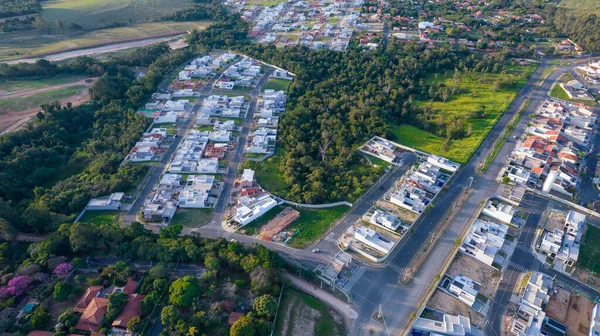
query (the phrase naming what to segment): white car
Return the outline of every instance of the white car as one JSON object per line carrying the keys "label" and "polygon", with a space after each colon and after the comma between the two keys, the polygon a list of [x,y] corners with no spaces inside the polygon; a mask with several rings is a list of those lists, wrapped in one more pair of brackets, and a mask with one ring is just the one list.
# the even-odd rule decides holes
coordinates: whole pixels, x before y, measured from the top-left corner
{"label": "white car", "polygon": [[313,248],[312,253],[317,253],[321,251],[318,249],[314,249]]}

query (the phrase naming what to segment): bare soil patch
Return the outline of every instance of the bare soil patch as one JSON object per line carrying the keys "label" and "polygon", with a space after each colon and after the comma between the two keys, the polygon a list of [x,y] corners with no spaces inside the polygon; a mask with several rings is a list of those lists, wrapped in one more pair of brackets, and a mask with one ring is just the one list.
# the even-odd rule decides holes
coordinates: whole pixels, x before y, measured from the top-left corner
{"label": "bare soil patch", "polygon": [[484,320],[485,320],[484,316],[476,312],[469,307],[452,296],[438,289],[437,288],[433,295],[428,302],[427,306],[443,312],[448,313],[453,315],[457,315],[468,316],[470,319],[472,324],[479,327],[483,326]]}
{"label": "bare soil patch", "polygon": [[481,287],[479,293],[491,299],[493,298],[496,291],[497,285],[501,275],[500,271],[496,269],[477,261],[476,259],[469,257],[459,252],[448,269],[447,274],[455,278],[459,273],[464,275],[481,284]]}
{"label": "bare soil patch", "polygon": [[546,311],[547,315],[566,325],[567,325],[569,335],[578,336],[585,336],[589,334],[589,327],[592,316],[592,312],[594,304],[591,300],[586,297],[572,293],[567,289],[559,288],[557,295],[552,296],[546,307]]}

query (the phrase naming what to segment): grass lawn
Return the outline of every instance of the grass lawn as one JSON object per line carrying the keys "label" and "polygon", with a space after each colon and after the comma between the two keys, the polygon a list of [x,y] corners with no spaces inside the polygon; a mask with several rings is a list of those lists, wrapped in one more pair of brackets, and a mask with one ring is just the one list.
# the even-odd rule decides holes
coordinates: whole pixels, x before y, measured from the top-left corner
{"label": "grass lawn", "polygon": [[87,87],[83,86],[74,86],[72,87],[61,88],[39,93],[26,97],[0,99],[0,110],[19,111],[28,110],[33,108],[37,108],[41,105],[56,100],[58,100],[82,93],[82,91]]}
{"label": "grass lawn", "polygon": [[45,88],[51,86],[65,84],[79,81],[85,78],[84,76],[56,76],[56,77],[33,79],[23,80],[14,80],[0,81],[0,91],[11,92],[15,92],[27,90],[38,89]]}
{"label": "grass lawn", "polygon": [[186,208],[188,209],[179,208],[174,216],[172,220],[172,224],[181,224],[185,227],[199,227],[208,223],[212,216],[214,209],[212,208],[200,209],[196,209]]}
{"label": "grass lawn", "polygon": [[[444,119],[451,115],[462,115],[483,108],[485,114],[483,118],[469,120],[472,125],[472,132],[470,136],[452,141],[448,152],[441,151],[444,138],[408,125],[397,125],[391,128],[391,132],[395,140],[402,144],[430,153],[441,155],[458,163],[465,164],[483,141],[514,99],[519,91],[524,85],[533,72],[537,69],[537,65],[529,65],[527,66],[508,66],[506,69],[509,74],[515,75],[516,83],[513,87],[492,91],[493,83],[501,79],[502,74],[486,73],[484,77],[479,73],[461,73],[459,86],[462,92],[451,96],[446,102],[436,101],[432,103],[433,110],[437,111],[433,119],[441,123]],[[453,75],[450,71],[448,77],[441,76],[437,80],[441,80],[450,87]],[[426,81],[432,82],[436,80],[432,74]],[[429,101],[419,101],[417,105],[429,104]]]}
{"label": "grass lawn", "polygon": [[236,126],[239,126],[241,122],[244,119],[240,118],[236,118],[222,117],[216,117],[216,119],[223,122],[231,120],[234,121]]}
{"label": "grass lawn", "polygon": [[108,224],[112,224],[116,222],[118,218],[121,213],[120,211],[106,210],[95,210],[91,211],[86,211],[85,213],[79,221],[81,222],[90,223],[97,225]]}
{"label": "grass lawn", "polygon": [[[600,228],[591,225],[587,225],[587,229],[581,245],[580,253],[577,264],[581,267],[591,271],[593,267],[595,272],[600,272]],[[596,264],[595,268],[594,264]]]}
{"label": "grass lawn", "polygon": [[574,79],[572,75],[569,74],[561,76],[550,92],[550,95],[555,98],[571,102],[582,103],[588,106],[595,107],[597,104],[595,100],[586,100],[570,99],[566,92],[558,83],[564,83]]}
{"label": "grass lawn", "polygon": [[247,94],[235,93],[220,93],[222,94],[229,97],[234,97],[243,96],[246,101],[249,101],[251,98],[251,96]]}
{"label": "grass lawn", "polygon": [[193,2],[190,0],[52,0],[42,2],[43,7],[41,14],[42,18],[49,22],[54,23],[57,19],[66,22],[73,22],[87,29],[92,29],[105,26],[110,23],[124,23],[149,21],[191,6]]}
{"label": "grass lawn", "polygon": [[274,329],[274,336],[295,336],[301,329],[307,335],[330,335],[341,336],[346,334],[342,318],[329,308],[326,304],[307,294],[288,287],[283,290],[281,301],[278,310],[277,320]]}
{"label": "grass lawn", "polygon": [[281,79],[277,78],[270,78],[263,88],[263,91],[267,89],[280,90],[286,91],[287,93],[290,84],[292,84],[290,80]]}
{"label": "grass lawn", "polygon": [[364,157],[374,165],[383,167],[387,167],[391,165],[391,163],[371,155],[367,155],[367,154],[362,153],[358,155],[362,155]]}
{"label": "grass lawn", "polygon": [[335,225],[336,221],[342,217],[350,208],[346,206],[338,206],[336,207],[322,209],[294,208],[300,212],[300,217],[288,227],[289,230],[298,230],[290,241],[288,245],[297,248],[305,248],[317,242],[329,229]]}
{"label": "grass lawn", "polygon": [[283,180],[283,176],[279,168],[281,160],[284,155],[283,149],[281,146],[277,146],[275,155],[261,162],[249,161],[244,161],[243,168],[247,168],[255,170],[255,176],[257,181],[263,188],[277,196],[278,195],[283,195],[288,188],[287,183]]}
{"label": "grass lawn", "polygon": [[548,63],[552,65],[562,66],[566,66],[570,65],[570,63],[569,61],[557,60],[550,60]]}
{"label": "grass lawn", "polygon": [[[145,38],[160,35],[172,34],[194,29],[201,30],[208,26],[212,21],[184,21],[182,22],[154,22],[138,23],[130,26],[113,28],[100,29],[88,31],[63,32],[61,31],[53,32],[48,35],[33,31],[3,33],[3,37],[0,40],[0,60],[7,60],[25,57],[29,55],[36,54],[57,52],[69,48],[81,48],[89,46],[114,42],[131,39]],[[69,22],[68,18],[62,22]]]}

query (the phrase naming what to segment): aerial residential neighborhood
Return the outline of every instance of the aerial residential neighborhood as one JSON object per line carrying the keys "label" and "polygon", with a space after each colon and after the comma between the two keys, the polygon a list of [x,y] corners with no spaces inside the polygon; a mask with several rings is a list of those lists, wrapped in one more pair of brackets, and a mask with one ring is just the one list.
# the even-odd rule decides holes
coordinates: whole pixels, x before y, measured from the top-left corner
{"label": "aerial residential neighborhood", "polygon": [[482,336],[600,336],[600,45],[600,3],[586,0],[435,1],[423,0],[102,0],[2,0],[0,12],[0,335],[225,336]]}

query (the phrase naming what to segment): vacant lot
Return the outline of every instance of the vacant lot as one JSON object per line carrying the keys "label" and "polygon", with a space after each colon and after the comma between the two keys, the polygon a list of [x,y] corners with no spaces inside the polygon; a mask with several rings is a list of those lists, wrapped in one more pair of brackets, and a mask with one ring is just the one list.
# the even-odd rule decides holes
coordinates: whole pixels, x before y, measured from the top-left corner
{"label": "vacant lot", "polygon": [[290,84],[292,84],[290,80],[281,79],[277,78],[270,78],[264,87],[265,90],[269,89],[278,90],[282,90],[287,92]]}
{"label": "vacant lot", "polygon": [[569,98],[569,97],[565,91],[559,84],[568,82],[574,79],[571,74],[561,76],[552,89],[550,93],[552,97],[567,101],[581,103],[585,104],[585,105],[593,107],[597,105],[595,100],[585,100],[573,99]]}
{"label": "vacant lot", "polygon": [[283,195],[288,188],[287,184],[284,180],[280,168],[281,161],[284,155],[284,151],[281,146],[277,146],[275,153],[276,154],[262,162],[246,161],[243,163],[243,167],[255,170],[256,181],[266,190],[275,195]]}
{"label": "vacant lot", "polygon": [[470,278],[481,285],[479,293],[492,300],[496,291],[496,287],[499,281],[501,274],[499,270],[495,269],[461,253],[458,253],[447,272],[449,276],[456,277],[459,273]]}
{"label": "vacant lot", "polygon": [[350,208],[346,206],[339,206],[323,209],[293,208],[300,212],[300,217],[286,229],[297,231],[289,243],[290,246],[297,248],[306,248],[319,240]]}
{"label": "vacant lot", "polygon": [[[442,124],[443,119],[453,116],[462,116],[481,109],[484,113],[482,118],[473,118],[467,121],[472,125],[471,135],[461,139],[453,140],[448,151],[443,151],[442,146],[444,138],[407,125],[398,125],[392,128],[391,132],[395,139],[402,144],[431,153],[441,155],[462,164],[466,163],[507,109],[527,80],[536,69],[536,65],[506,67],[506,72],[516,78],[516,84],[509,88],[493,89],[495,82],[505,79],[505,75],[498,73],[461,73],[459,86],[461,93],[450,96],[446,102],[438,101],[433,102],[431,106],[436,113],[432,120],[436,123]],[[447,76],[436,79],[432,76],[426,80],[431,83],[439,81],[451,87],[453,75],[450,71]],[[422,101],[415,103],[419,106],[424,106],[430,102]]]}
{"label": "vacant lot", "polygon": [[193,2],[190,0],[52,0],[43,2],[43,8],[41,14],[42,18],[53,23],[58,19],[66,23],[74,23],[79,25],[86,29],[94,29],[116,23],[128,24],[132,22],[142,22],[157,19],[163,16],[191,6]]}
{"label": "vacant lot", "polygon": [[79,222],[86,223],[91,223],[96,225],[109,224],[113,224],[118,221],[119,217],[122,212],[118,211],[104,210],[99,210],[97,211],[86,211],[84,215],[80,218]]}
{"label": "vacant lot", "polygon": [[346,335],[346,331],[343,322],[343,318],[323,303],[309,295],[290,288],[285,288],[282,297],[274,330],[274,335],[279,336],[315,336],[319,335],[338,336]]}
{"label": "vacant lot", "polygon": [[162,22],[140,23],[125,27],[112,28],[75,32],[70,31],[66,32],[58,31],[47,35],[34,31],[3,33],[3,37],[0,41],[0,60],[8,60],[21,58],[33,55],[52,53],[74,48],[80,48],[134,39],[141,39],[150,37],[180,33],[194,29],[201,30],[210,24],[210,21],[193,21],[191,22]]}
{"label": "vacant lot", "polygon": [[208,223],[212,216],[213,212],[213,208],[201,209],[187,209],[179,208],[174,216],[172,220],[172,224],[181,224],[185,227],[199,227],[204,225]]}
{"label": "vacant lot", "polygon": [[568,290],[563,288],[558,288],[557,293],[551,297],[545,309],[548,316],[568,326],[568,335],[579,336],[584,336],[589,334],[589,327],[591,320],[592,310],[594,305],[592,301],[586,297],[582,296],[574,295]]}
{"label": "vacant lot", "polygon": [[22,80],[14,80],[0,81],[0,97],[13,93],[32,90],[49,88],[53,86],[67,84],[79,81],[85,78],[82,76],[55,76],[57,77]]}
{"label": "vacant lot", "polygon": [[[579,267],[592,271],[593,268],[597,275],[600,270],[600,266],[599,262],[600,258],[600,228],[594,227],[596,226],[587,225],[584,233],[584,237],[581,246],[579,258],[577,263]],[[595,270],[594,268],[594,264],[596,265]]]}
{"label": "vacant lot", "polygon": [[436,289],[433,295],[427,303],[427,306],[433,308],[442,312],[448,313],[454,315],[460,315],[465,316],[470,318],[472,324],[479,327],[482,327],[485,319],[482,315],[476,312],[469,307],[465,304],[454,297],[438,289]]}

